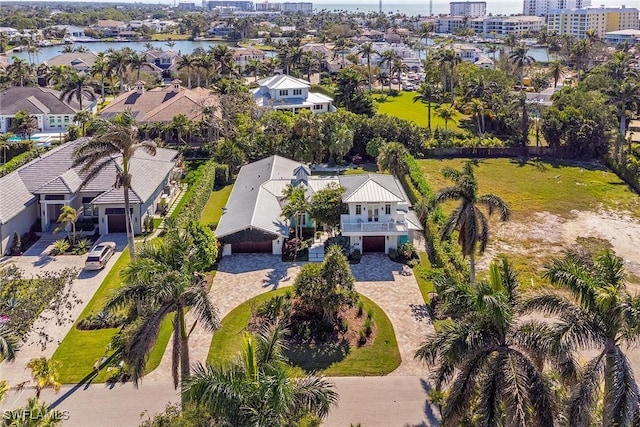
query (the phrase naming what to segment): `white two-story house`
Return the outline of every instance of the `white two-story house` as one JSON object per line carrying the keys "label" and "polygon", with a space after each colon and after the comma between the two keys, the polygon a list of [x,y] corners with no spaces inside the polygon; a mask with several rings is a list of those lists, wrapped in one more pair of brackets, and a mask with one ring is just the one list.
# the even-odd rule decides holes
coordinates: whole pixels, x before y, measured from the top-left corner
{"label": "white two-story house", "polygon": [[322,113],[335,111],[332,98],[323,94],[310,91],[310,83],[304,80],[292,77],[288,75],[278,75],[258,81],[259,87],[252,90],[256,102],[258,106],[281,110],[287,110],[295,112],[305,109],[310,110],[315,113]]}
{"label": "white two-story house", "polygon": [[[305,165],[279,156],[272,156],[244,166],[240,171],[215,232],[216,237],[223,245],[223,254],[264,252],[276,255],[282,253],[282,247],[294,222],[282,217],[283,191],[288,185],[304,187],[307,197],[333,183],[342,186],[345,190],[342,197],[343,202],[347,204],[349,213],[341,216],[340,230],[343,236],[349,236],[352,250],[359,250],[363,253],[374,252],[388,252],[403,243],[413,241],[415,231],[423,230],[414,212],[410,210],[410,203],[398,179],[391,175],[375,174],[329,176],[313,176]],[[305,214],[303,226],[312,225],[309,217]]]}

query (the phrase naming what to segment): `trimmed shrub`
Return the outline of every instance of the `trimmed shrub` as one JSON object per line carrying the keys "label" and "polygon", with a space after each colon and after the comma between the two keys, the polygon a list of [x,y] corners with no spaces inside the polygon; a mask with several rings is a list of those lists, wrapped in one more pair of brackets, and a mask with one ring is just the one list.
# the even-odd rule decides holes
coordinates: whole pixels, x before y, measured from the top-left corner
{"label": "trimmed shrub", "polygon": [[214,187],[214,183],[216,171],[216,163],[210,160],[204,164],[195,176],[194,180],[190,183],[189,187],[180,204],[170,216],[176,219],[178,227],[191,221],[198,222],[202,211],[206,204]]}
{"label": "trimmed shrub", "polygon": [[53,243],[53,247],[50,252],[50,255],[54,255],[52,256],[63,254],[69,250],[70,246],[70,245],[67,240],[61,239],[62,240],[58,240]]}
{"label": "trimmed shrub", "polygon": [[21,253],[22,249],[22,245],[21,238],[20,234],[18,232],[14,232],[13,237],[13,239],[11,247],[11,251],[13,255],[17,255]]}

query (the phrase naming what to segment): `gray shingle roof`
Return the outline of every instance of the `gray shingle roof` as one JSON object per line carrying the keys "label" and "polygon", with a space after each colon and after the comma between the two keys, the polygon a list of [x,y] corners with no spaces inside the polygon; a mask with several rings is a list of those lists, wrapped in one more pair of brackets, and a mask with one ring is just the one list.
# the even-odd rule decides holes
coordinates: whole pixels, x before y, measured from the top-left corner
{"label": "gray shingle roof", "polygon": [[[11,87],[0,94],[0,115],[14,115],[17,111],[26,110],[32,114],[67,114],[72,115],[80,110],[78,103],[73,98],[69,103],[59,100],[60,92],[52,89],[36,87]],[[88,98],[84,105],[90,105]]]}
{"label": "gray shingle roof", "polygon": [[5,224],[11,219],[22,212],[25,207],[36,201],[37,197],[30,193],[21,179],[17,171],[0,178],[0,224]]}

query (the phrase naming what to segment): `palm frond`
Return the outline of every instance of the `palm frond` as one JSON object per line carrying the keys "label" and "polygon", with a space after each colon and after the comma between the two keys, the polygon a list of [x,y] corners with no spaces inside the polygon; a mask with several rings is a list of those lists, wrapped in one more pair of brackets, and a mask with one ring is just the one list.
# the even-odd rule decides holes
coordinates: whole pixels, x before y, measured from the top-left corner
{"label": "palm frond", "polygon": [[608,380],[608,390],[605,390],[604,402],[603,425],[612,427],[617,426],[629,426],[638,410],[640,405],[640,395],[633,371],[625,354],[616,346],[606,354],[605,376]]}
{"label": "palm frond", "polygon": [[329,412],[331,406],[337,405],[339,396],[334,388],[334,384],[321,376],[306,376],[296,380],[295,397],[295,401],[297,406],[304,408],[305,412],[310,412],[322,419],[326,418]]}
{"label": "palm frond", "polygon": [[560,285],[569,291],[579,302],[581,306],[593,312],[597,311],[595,300],[594,283],[594,275],[586,268],[570,257],[555,259],[547,266],[544,275],[553,285]]}
{"label": "palm frond", "polygon": [[435,198],[436,203],[441,203],[450,200],[457,200],[462,199],[463,195],[459,188],[455,187],[446,187],[438,191]]}
{"label": "palm frond", "polygon": [[573,426],[585,426],[590,425],[593,417],[593,409],[597,399],[605,362],[605,354],[603,352],[589,362],[583,370],[580,381],[573,391],[569,401],[569,423]]}
{"label": "palm frond", "polygon": [[499,369],[501,369],[503,380],[501,386],[501,392],[505,405],[505,410],[508,420],[506,425],[525,427],[527,426],[527,404],[530,400],[528,379],[522,358],[518,357],[516,351],[507,351],[502,358]]}
{"label": "palm frond", "polygon": [[498,196],[491,194],[487,194],[479,197],[477,203],[481,204],[487,207],[490,216],[494,211],[498,211],[501,221],[507,221],[510,216],[510,210],[508,206],[503,199]]}

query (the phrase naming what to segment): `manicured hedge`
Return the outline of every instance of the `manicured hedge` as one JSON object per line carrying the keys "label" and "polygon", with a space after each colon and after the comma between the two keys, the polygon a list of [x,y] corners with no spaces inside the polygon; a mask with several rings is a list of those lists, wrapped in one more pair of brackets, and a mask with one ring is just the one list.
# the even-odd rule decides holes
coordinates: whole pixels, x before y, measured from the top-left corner
{"label": "manicured hedge", "polygon": [[171,216],[176,219],[179,225],[185,224],[191,221],[198,222],[202,211],[208,200],[213,189],[214,185],[217,164],[213,161],[209,160],[202,166],[195,179],[190,185],[182,200],[180,205],[174,211]]}
{"label": "manicured hedge", "polygon": [[0,177],[4,176],[14,171],[39,156],[43,149],[39,148],[35,148],[25,152],[16,156],[5,164],[0,167]]}

